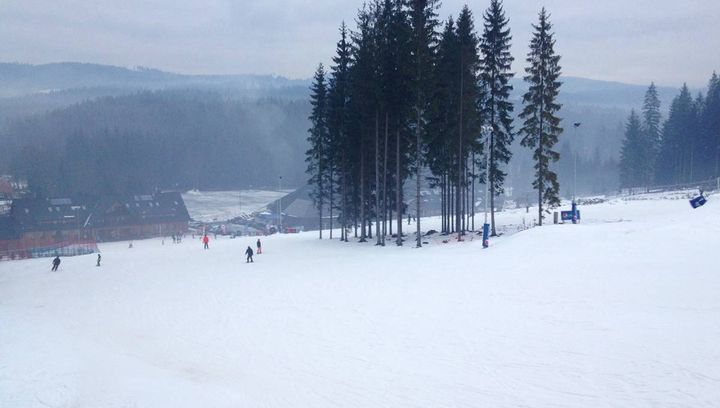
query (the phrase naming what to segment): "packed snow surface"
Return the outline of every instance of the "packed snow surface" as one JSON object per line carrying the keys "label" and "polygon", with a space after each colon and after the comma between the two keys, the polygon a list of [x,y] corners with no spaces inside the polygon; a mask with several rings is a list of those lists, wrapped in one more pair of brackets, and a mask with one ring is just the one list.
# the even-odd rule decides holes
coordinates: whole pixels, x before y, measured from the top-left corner
{"label": "packed snow surface", "polygon": [[[245,263],[243,252],[254,239],[212,239],[208,251],[197,241],[162,245],[160,240],[136,241],[131,250],[126,243],[102,244],[103,266],[95,267],[95,255],[63,259],[59,272],[50,273],[50,258],[0,263],[0,406],[5,408],[60,407],[684,407],[720,407],[720,272],[717,259],[720,241],[720,196],[713,196],[705,206],[693,211],[685,199],[616,200],[583,208],[583,224],[545,226],[499,237],[484,251],[478,238],[461,242],[433,238],[425,248],[401,247],[317,239],[317,233],[266,237],[253,265]],[[497,217],[504,224],[533,220],[533,209],[504,212]]]}

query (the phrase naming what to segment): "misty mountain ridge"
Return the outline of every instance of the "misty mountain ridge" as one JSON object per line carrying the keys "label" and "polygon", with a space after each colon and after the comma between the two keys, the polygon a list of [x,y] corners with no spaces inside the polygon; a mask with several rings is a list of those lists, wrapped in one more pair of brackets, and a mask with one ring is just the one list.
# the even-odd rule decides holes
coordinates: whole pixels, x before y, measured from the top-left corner
{"label": "misty mountain ridge", "polygon": [[[270,92],[275,96],[294,97],[299,98],[307,96],[311,79],[290,79],[275,75],[246,74],[228,75],[200,75],[172,73],[151,68],[141,67],[130,68],[90,63],[62,62],[36,65],[16,63],[0,63],[0,97],[4,98],[69,91],[84,93],[95,93],[88,90],[101,87],[109,94],[125,94],[129,91],[183,88],[204,88],[229,91],[244,92],[249,96],[265,96],[262,92]],[[562,80],[561,102],[624,108],[639,106],[647,86],[566,76]],[[519,71],[511,82],[515,89],[513,95],[514,99],[520,99],[527,87]],[[672,97],[678,93],[678,88],[658,86],[658,91],[664,106],[668,106]]]}
{"label": "misty mountain ridge", "polygon": [[[0,172],[25,174],[69,191],[79,191],[97,184],[121,190],[147,182],[145,187],[196,187],[217,189],[270,184],[282,173],[290,184],[301,185],[304,179],[304,157],[308,127],[310,81],[271,75],[184,75],[147,68],[128,68],[96,64],[62,63],[40,65],[0,63],[0,141],[7,147],[0,154]],[[594,160],[599,165],[618,158],[629,110],[642,106],[646,86],[562,76],[563,85],[559,99],[565,132],[560,139],[559,147],[564,153],[560,166],[565,166],[575,150],[583,160]],[[92,183],[74,185],[54,180],[49,175],[61,172],[67,173],[73,157],[92,155],[92,149],[87,150],[88,143],[104,146],[127,157],[148,175],[143,177],[117,163],[110,173],[99,167],[96,173],[106,175]],[[509,184],[525,192],[532,173],[530,154],[516,142],[512,148],[515,158],[509,165]],[[515,88],[511,97],[518,110],[527,86],[518,73],[511,83]],[[679,89],[658,86],[664,112]],[[166,162],[183,163],[179,168],[161,169],[151,162],[160,157]],[[208,150],[198,158],[196,145],[209,140]],[[574,122],[584,123],[579,132],[569,129]],[[560,177],[566,179],[569,169],[560,170]],[[106,174],[122,174],[118,181]],[[608,169],[607,179],[618,179]],[[152,151],[154,155],[139,155],[143,151]],[[98,165],[93,162],[82,164],[90,167]],[[261,162],[250,160],[258,157],[264,158]],[[206,178],[211,173],[219,177]]]}
{"label": "misty mountain ridge", "polygon": [[63,62],[37,65],[14,63],[0,63],[0,97],[14,97],[32,94],[53,92],[87,88],[128,88],[138,90],[151,90],[173,88],[229,88],[241,90],[249,90],[307,88],[310,80],[295,80],[273,75],[240,74],[236,75],[191,75],[171,73],[155,69],[142,67],[130,68],[89,63]]}

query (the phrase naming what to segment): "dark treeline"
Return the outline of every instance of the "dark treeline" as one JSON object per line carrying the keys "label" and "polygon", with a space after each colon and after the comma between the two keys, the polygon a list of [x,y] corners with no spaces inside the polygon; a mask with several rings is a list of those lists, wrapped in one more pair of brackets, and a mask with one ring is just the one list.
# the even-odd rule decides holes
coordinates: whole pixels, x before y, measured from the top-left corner
{"label": "dark treeline", "polygon": [[[542,9],[530,43],[525,80],[529,85],[522,102],[521,126],[515,130],[513,123],[511,34],[501,1],[493,0],[483,14],[481,29],[476,29],[473,13],[466,5],[457,17],[440,22],[437,13],[439,2],[434,0],[377,0],[359,10],[354,32],[342,25],[333,64],[327,72],[322,63],[317,69],[311,90],[312,115],[307,156],[309,181],[314,188],[313,197],[322,217],[324,211],[338,213],[342,227],[341,240],[348,240],[347,227],[353,227],[355,236],[363,242],[374,238],[377,245],[384,245],[387,236],[395,236],[397,246],[403,243],[403,219],[407,216],[417,217],[416,246],[421,246],[420,217],[422,213],[421,182],[426,181],[441,192],[442,234],[457,233],[459,240],[466,231],[475,229],[474,211],[477,183],[487,183],[490,193],[491,229],[495,236],[495,198],[503,193],[507,167],[512,155],[510,149],[516,135],[522,137],[522,145],[532,151],[540,219],[545,213],[542,206],[558,206],[559,185],[553,167],[559,156],[554,147],[562,130],[557,116],[560,68],[548,14]],[[404,183],[412,177],[416,183],[412,197],[404,197]]]}
{"label": "dark treeline", "polygon": [[660,111],[660,103],[654,83],[648,88],[640,115],[633,110],[627,122],[620,162],[620,181],[622,187],[645,187],[655,185],[670,185],[697,182],[720,176],[720,80],[717,74],[713,72],[705,96],[701,93],[693,97],[687,86],[683,86],[679,94],[672,101],[667,118],[663,123]]}
{"label": "dark treeline", "polygon": [[61,195],[76,194],[95,197],[151,192],[157,189],[212,189],[275,186],[279,174],[289,184],[302,185],[302,158],[295,153],[304,149],[305,143],[303,136],[307,121],[308,103],[304,101],[267,99],[255,100],[229,100],[212,92],[194,91],[155,91],[115,97],[106,97],[13,122],[1,133],[0,171],[27,177],[31,190],[38,195]]}

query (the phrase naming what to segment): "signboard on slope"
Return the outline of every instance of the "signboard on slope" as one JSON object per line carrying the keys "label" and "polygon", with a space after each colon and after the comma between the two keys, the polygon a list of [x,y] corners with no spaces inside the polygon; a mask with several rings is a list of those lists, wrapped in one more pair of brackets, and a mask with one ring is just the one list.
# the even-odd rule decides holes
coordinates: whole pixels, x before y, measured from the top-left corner
{"label": "signboard on slope", "polygon": [[[566,221],[573,221],[573,211],[569,210],[567,211],[561,211],[561,219],[563,222]],[[577,215],[577,220],[581,219],[579,210],[576,211]]]}
{"label": "signboard on slope", "polygon": [[707,201],[703,194],[700,194],[700,195],[690,200],[690,205],[695,209],[704,205]]}

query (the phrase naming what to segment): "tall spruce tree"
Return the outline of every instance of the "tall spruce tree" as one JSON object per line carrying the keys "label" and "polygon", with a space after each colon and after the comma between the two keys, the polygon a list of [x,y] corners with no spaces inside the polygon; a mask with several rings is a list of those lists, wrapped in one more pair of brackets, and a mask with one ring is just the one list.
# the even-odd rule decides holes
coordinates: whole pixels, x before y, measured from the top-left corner
{"label": "tall spruce tree", "polygon": [[632,110],[625,128],[625,137],[622,144],[620,159],[620,177],[621,187],[629,188],[636,187],[641,185],[644,171],[643,169],[646,164],[642,162],[643,155],[643,151],[646,147],[640,120],[637,114]]}
{"label": "tall spruce tree", "polygon": [[[392,218],[393,207],[397,217],[397,242],[402,243],[403,184],[408,174],[409,163],[408,154],[409,137],[407,124],[411,113],[412,96],[410,79],[412,75],[411,56],[411,31],[409,19],[403,0],[384,0],[378,21],[379,43],[378,51],[379,55],[378,73],[380,96],[382,130],[381,153],[381,172],[379,181],[380,203],[378,210],[382,224],[379,244],[384,245],[388,227],[388,220]],[[392,232],[392,224],[388,228]]]}
{"label": "tall spruce tree", "polygon": [[642,184],[647,186],[653,184],[657,156],[659,152],[661,139],[661,114],[660,110],[661,104],[655,84],[651,83],[645,95],[642,111],[642,122],[644,139],[643,148],[643,156],[644,170],[642,176]]}
{"label": "tall spruce tree", "polygon": [[470,155],[481,151],[482,143],[478,137],[482,123],[481,112],[479,108],[482,96],[479,78],[480,58],[478,51],[479,41],[475,31],[472,13],[468,7],[464,6],[458,18],[456,27],[458,46],[458,56],[455,62],[459,68],[458,87],[456,97],[458,101],[457,151],[456,164],[457,170],[455,210],[456,214],[455,226],[459,241],[466,227],[465,220],[467,208],[468,162]]}
{"label": "tall spruce tree", "polygon": [[656,168],[656,180],[661,184],[675,184],[689,181],[690,156],[691,136],[690,129],[694,126],[693,121],[694,114],[693,99],[687,86],[683,85],[680,94],[674,98],[671,104],[668,117],[663,126],[661,145]]}
{"label": "tall spruce tree", "polygon": [[[422,247],[421,224],[421,194],[420,194],[423,163],[422,159],[424,150],[423,141],[423,135],[428,119],[428,107],[433,85],[431,81],[437,41],[437,28],[439,23],[437,17],[437,10],[440,4],[439,0],[408,0],[407,5],[410,20],[412,49],[410,62],[413,66],[412,80],[414,120],[415,145],[416,197],[415,215],[417,220],[416,227],[416,247]],[[397,243],[401,244],[399,235]]]}
{"label": "tall spruce tree", "polygon": [[705,107],[705,96],[700,92],[693,101],[692,105],[691,114],[688,125],[688,130],[690,142],[689,151],[689,165],[687,181],[699,181],[704,177],[703,173],[706,156],[706,148],[700,121]]}
{"label": "tall spruce tree", "polygon": [[322,239],[323,231],[323,208],[326,204],[327,194],[328,167],[327,162],[327,146],[329,141],[327,123],[327,88],[323,64],[319,64],[312,83],[310,100],[312,111],[309,118],[311,123],[308,139],[310,147],[306,153],[307,171],[310,176],[309,183],[313,188],[311,194],[315,206],[318,210],[319,220],[319,238]]}
{"label": "tall spruce tree", "polygon": [[514,75],[511,71],[511,65],[514,60],[510,52],[512,38],[501,0],[491,0],[491,4],[484,15],[484,30],[481,43],[482,61],[481,79],[486,92],[483,115],[487,123],[492,129],[490,133],[489,162],[489,168],[488,181],[490,185],[491,235],[496,237],[495,210],[495,197],[504,191],[503,187],[506,175],[501,166],[508,163],[511,157],[510,147],[514,137],[512,123],[513,104],[509,100],[513,87],[509,82]]}
{"label": "tall spruce tree", "polygon": [[351,157],[348,153],[351,146],[347,130],[348,116],[349,76],[351,60],[351,51],[346,24],[342,22],[340,29],[340,38],[336,46],[336,54],[333,58],[333,64],[329,81],[328,98],[328,134],[330,138],[329,146],[331,150],[329,202],[330,217],[331,223],[330,236],[332,240],[332,214],[334,203],[334,191],[333,184],[339,187],[340,201],[340,208],[339,220],[341,227],[341,241],[349,241],[346,232],[352,216],[349,203],[353,201],[349,195],[350,191],[349,184],[351,180],[350,165],[349,161]]}
{"label": "tall spruce tree", "polygon": [[460,66],[457,62],[459,53],[459,42],[454,20],[451,16],[445,23],[438,44],[433,76],[434,87],[429,110],[428,130],[425,136],[426,154],[425,161],[433,176],[430,180],[432,187],[439,186],[441,191],[441,212],[442,224],[441,231],[445,234],[452,232],[454,224],[450,221],[454,206],[451,202],[451,192],[453,181],[457,179],[455,175],[456,166],[453,165],[453,153],[458,150],[453,147],[459,133],[458,124],[459,115],[458,81],[460,77]]}
{"label": "tall spruce tree", "polygon": [[708,86],[704,109],[701,116],[701,126],[705,142],[704,146],[708,155],[707,160],[707,170],[706,172],[709,177],[720,177],[720,79],[716,73],[713,73]]}
{"label": "tall spruce tree", "polygon": [[538,221],[541,226],[544,217],[543,206],[555,207],[560,205],[558,175],[551,169],[550,164],[559,161],[559,154],[553,149],[563,129],[559,126],[561,121],[556,115],[561,107],[557,100],[561,83],[559,79],[561,73],[560,56],[555,54],[554,48],[555,42],[551,24],[546,10],[542,7],[537,25],[533,25],[534,31],[530,44],[530,50],[526,60],[529,65],[525,70],[527,74],[523,79],[529,84],[529,88],[523,97],[524,108],[519,117],[525,120],[521,132],[524,136],[520,144],[533,150],[533,158],[535,162],[535,179],[532,186],[538,191]]}
{"label": "tall spruce tree", "polygon": [[353,64],[350,69],[350,92],[348,104],[351,123],[347,128],[351,139],[350,154],[352,155],[353,171],[354,203],[359,220],[353,224],[360,226],[360,242],[365,242],[372,237],[372,232],[369,227],[372,219],[371,209],[372,197],[371,191],[372,167],[371,163],[375,148],[376,117],[378,113],[378,91],[375,28],[375,4],[371,8],[365,7],[359,11],[357,19],[357,30],[351,33],[352,43],[352,56]]}

